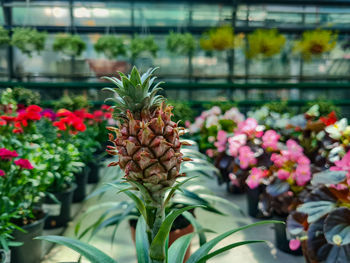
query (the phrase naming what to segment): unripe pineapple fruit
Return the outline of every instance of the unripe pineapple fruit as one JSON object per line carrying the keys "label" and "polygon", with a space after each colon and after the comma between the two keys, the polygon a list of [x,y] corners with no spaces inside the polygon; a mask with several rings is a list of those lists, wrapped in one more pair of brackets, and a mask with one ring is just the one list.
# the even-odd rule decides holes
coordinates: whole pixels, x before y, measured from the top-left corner
{"label": "unripe pineapple fruit", "polygon": [[110,166],[119,165],[121,169],[125,172],[125,178],[131,182],[139,182],[152,192],[157,191],[173,185],[177,177],[182,176],[179,174],[180,164],[184,159],[180,151],[181,143],[179,138],[182,128],[179,128],[175,122],[171,121],[172,113],[172,107],[164,105],[164,97],[156,94],[160,89],[160,82],[151,89],[152,84],[156,78],[151,76],[155,69],[150,69],[141,76],[135,66],[128,77],[120,72],[120,79],[105,77],[117,86],[117,88],[107,89],[114,92],[116,97],[109,99],[115,102],[114,108],[118,111],[119,127],[108,127],[108,129],[116,134],[109,134],[110,140],[114,146],[108,146],[107,152],[112,155],[118,155],[118,162],[112,162]]}

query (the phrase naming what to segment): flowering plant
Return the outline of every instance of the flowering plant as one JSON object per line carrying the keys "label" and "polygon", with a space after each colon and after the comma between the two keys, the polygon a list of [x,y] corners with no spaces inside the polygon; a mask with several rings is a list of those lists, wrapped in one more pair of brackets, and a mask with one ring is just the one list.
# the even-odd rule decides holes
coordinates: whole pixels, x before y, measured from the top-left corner
{"label": "flowering plant", "polygon": [[221,51],[233,49],[236,47],[239,47],[242,43],[240,34],[237,38],[234,34],[234,30],[231,26],[227,25],[223,25],[223,26],[216,28],[212,29],[209,31],[204,33],[201,38],[200,41],[200,46],[203,50],[208,51],[215,51],[213,50]]}
{"label": "flowering plant", "polygon": [[[189,132],[192,134],[196,134],[200,135],[199,142],[200,149],[203,150],[213,149],[215,148],[214,143],[216,140],[219,131],[232,132],[237,125],[244,120],[244,116],[239,111],[237,108],[233,107],[225,112],[223,114],[219,106],[215,106],[210,109],[201,113],[201,115],[196,118],[194,123],[189,125]],[[209,157],[214,157],[214,150],[208,150],[207,153]]]}
{"label": "flowering plant", "polygon": [[288,230],[294,237],[289,246],[293,249],[297,249],[302,243],[304,248],[305,256],[308,260],[322,262],[348,262],[350,259],[350,242],[349,238],[350,232],[350,188],[349,184],[350,170],[350,152],[348,152],[344,158],[329,170],[314,175],[312,182],[314,188],[312,192],[304,199],[304,203],[297,208],[297,210],[288,217]]}
{"label": "flowering plant", "polygon": [[336,34],[329,30],[316,29],[312,31],[305,31],[302,36],[302,39],[296,42],[294,47],[294,51],[299,52],[304,60],[309,61],[314,57],[318,57],[325,53],[331,51],[335,47],[337,39],[337,34]]}

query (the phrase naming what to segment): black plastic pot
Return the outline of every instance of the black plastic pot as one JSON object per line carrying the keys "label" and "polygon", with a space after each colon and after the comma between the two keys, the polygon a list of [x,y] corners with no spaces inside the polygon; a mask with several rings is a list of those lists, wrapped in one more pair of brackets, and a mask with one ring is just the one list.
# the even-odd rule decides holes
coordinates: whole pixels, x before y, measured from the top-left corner
{"label": "black plastic pot", "polygon": [[26,234],[16,229],[13,233],[14,241],[23,243],[23,245],[18,247],[11,247],[11,263],[41,263],[41,258],[43,254],[42,243],[40,240],[32,240],[36,237],[43,235],[44,221],[45,223],[46,215],[44,217],[37,221],[29,225],[22,227],[26,232]]}
{"label": "black plastic pot", "polygon": [[76,174],[75,175],[75,180],[77,187],[74,192],[73,197],[73,201],[74,203],[83,201],[84,200],[86,196],[89,172],[89,169],[86,167],[84,167],[82,171],[80,173]]}
{"label": "black plastic pot", "polygon": [[88,179],[88,183],[98,183],[99,181],[99,166],[96,162],[92,161],[88,163],[89,172]]}
{"label": "black plastic pot", "polygon": [[[289,241],[290,241],[287,236],[286,224],[274,224],[275,240],[275,244],[278,249],[286,253],[299,256],[303,255],[301,246],[299,249],[295,250],[291,250],[289,247]],[[276,220],[287,222],[285,218],[276,218]]]}
{"label": "black plastic pot", "polygon": [[247,187],[247,193],[246,198],[247,196],[247,203],[248,207],[247,208],[249,216],[256,218],[260,218],[262,217],[262,213],[260,212],[259,207],[260,196],[263,192],[265,188],[265,186],[264,185],[260,185],[254,189],[249,189],[251,188]]}
{"label": "black plastic pot", "polygon": [[0,249],[0,263],[11,263],[11,250],[6,251],[2,249]]}
{"label": "black plastic pot", "polygon": [[44,210],[49,214],[45,222],[45,229],[49,229],[66,226],[69,221],[70,221],[71,217],[71,208],[73,197],[73,193],[77,186],[74,183],[69,189],[63,192],[59,193],[52,193],[55,197],[60,203],[58,204],[53,200],[49,197],[46,197],[43,206]]}

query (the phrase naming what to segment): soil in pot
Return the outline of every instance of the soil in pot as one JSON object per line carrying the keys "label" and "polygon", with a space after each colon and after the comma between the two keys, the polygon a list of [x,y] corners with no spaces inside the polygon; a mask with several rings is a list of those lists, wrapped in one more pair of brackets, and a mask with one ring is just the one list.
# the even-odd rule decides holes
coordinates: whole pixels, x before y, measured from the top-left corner
{"label": "soil in pot", "polygon": [[[295,250],[291,250],[289,247],[289,243],[290,239],[288,236],[286,228],[286,224],[274,224],[275,240],[275,244],[278,249],[286,253],[299,256],[303,255],[301,246],[299,249]],[[286,222],[286,218],[276,218],[276,220],[282,221]]]}
{"label": "soil in pot", "polygon": [[21,227],[26,233],[16,230],[13,233],[14,241],[23,243],[23,245],[18,247],[11,247],[11,263],[40,263],[43,253],[42,246],[42,242],[39,240],[32,240],[36,237],[43,235],[44,221],[45,223],[46,215],[40,210],[36,216],[37,220]]}
{"label": "soil in pot", "polygon": [[99,166],[96,162],[92,161],[88,163],[89,172],[88,179],[88,183],[98,183],[99,181]]}
{"label": "soil in pot", "polygon": [[[171,231],[169,235],[169,247],[171,246],[173,242],[179,238],[187,234],[195,232],[193,227],[187,219],[181,215],[174,221]],[[128,221],[130,225],[132,238],[135,243],[135,235],[137,220],[133,219]],[[184,262],[186,262],[191,255],[191,244],[190,244],[186,252],[183,263]]]}
{"label": "soil in pot", "polygon": [[73,193],[77,186],[74,183],[70,188],[65,191],[58,193],[52,193],[59,202],[59,203],[56,202],[51,198],[47,196],[45,199],[43,206],[44,211],[48,213],[48,217],[45,222],[45,229],[49,229],[66,226],[70,220],[71,216],[71,208],[73,197]]}
{"label": "soil in pot", "polygon": [[79,173],[75,174],[75,180],[77,187],[74,192],[73,197],[73,201],[74,203],[83,201],[84,200],[86,196],[87,188],[88,181],[89,171],[88,167],[84,167],[84,169]]}

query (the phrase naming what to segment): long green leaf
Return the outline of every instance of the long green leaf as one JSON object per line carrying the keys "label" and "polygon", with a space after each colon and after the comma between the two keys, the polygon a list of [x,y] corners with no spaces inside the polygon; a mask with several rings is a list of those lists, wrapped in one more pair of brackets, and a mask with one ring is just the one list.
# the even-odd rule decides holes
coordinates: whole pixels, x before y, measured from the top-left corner
{"label": "long green leaf", "polygon": [[211,258],[216,256],[233,248],[248,244],[258,243],[262,243],[267,241],[259,240],[251,240],[249,241],[244,241],[231,244],[217,250],[201,258],[197,263],[204,263]]}
{"label": "long green leaf", "polygon": [[177,190],[183,185],[188,182],[188,181],[193,179],[197,177],[195,175],[194,177],[190,177],[180,182],[171,188],[170,192],[168,194],[166,199],[164,203],[164,206],[166,206],[174,194],[176,190]]}
{"label": "long green leaf", "polygon": [[147,215],[146,208],[143,201],[138,197],[136,195],[129,191],[128,191],[123,192],[127,195],[134,201],[137,208],[144,218],[147,223]]}
{"label": "long green leaf", "polygon": [[117,263],[116,261],[98,249],[94,247],[93,246],[82,242],[78,240],[66,237],[60,236],[41,236],[41,237],[34,238],[36,239],[45,240],[51,242],[62,245],[66,246],[77,252],[81,255],[87,259],[92,263]]}
{"label": "long green leaf", "polygon": [[138,262],[139,263],[149,263],[149,246],[147,234],[146,229],[146,225],[145,221],[143,217],[139,217],[136,228],[136,237],[135,239]]}
{"label": "long green leaf", "polygon": [[194,234],[192,233],[190,233],[179,238],[171,245],[168,251],[168,263],[182,263],[185,256],[187,250],[189,246]]}
{"label": "long green leaf", "polygon": [[160,260],[164,260],[165,258],[165,244],[173,223],[176,218],[181,214],[184,212],[199,206],[190,206],[180,209],[176,210],[172,212],[166,217],[159,230],[152,242],[150,248],[150,255],[151,259]]}
{"label": "long green leaf", "polygon": [[200,246],[201,246],[206,243],[206,239],[205,232],[210,232],[214,233],[215,232],[207,229],[204,229],[191,213],[190,213],[186,211],[186,212],[183,213],[183,216],[191,223],[195,230],[198,235],[199,239]]}
{"label": "long green leaf", "polygon": [[200,259],[208,254],[211,249],[215,246],[221,241],[227,237],[235,233],[248,228],[260,225],[267,224],[282,223],[284,222],[273,220],[268,220],[266,221],[262,221],[244,226],[236,229],[230,230],[222,234],[211,240],[202,246],[194,253],[191,256],[186,263],[197,263]]}

